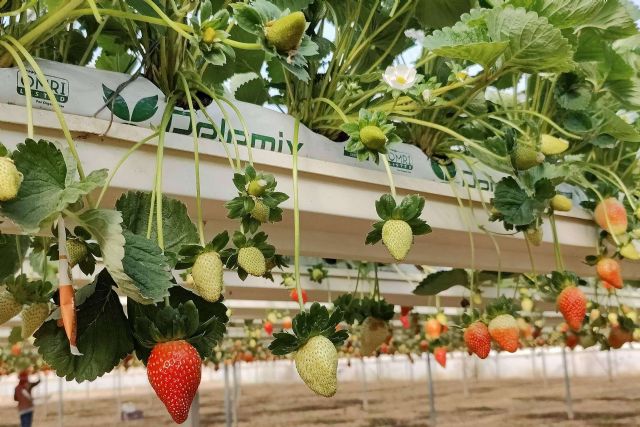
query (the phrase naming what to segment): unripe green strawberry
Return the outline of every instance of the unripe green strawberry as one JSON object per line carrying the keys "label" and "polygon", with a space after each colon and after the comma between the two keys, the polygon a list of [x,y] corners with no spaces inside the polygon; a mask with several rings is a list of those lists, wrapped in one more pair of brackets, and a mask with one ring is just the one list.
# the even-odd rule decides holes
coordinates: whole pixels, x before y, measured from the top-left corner
{"label": "unripe green strawberry", "polygon": [[259,249],[255,247],[246,247],[240,249],[238,253],[238,265],[251,275],[259,277],[264,275],[266,271],[266,264],[265,257]]}
{"label": "unripe green strawberry", "polygon": [[521,302],[521,306],[523,311],[528,313],[532,312],[534,304],[533,300],[531,298],[527,297],[525,298],[523,298]]}
{"label": "unripe green strawberry", "polygon": [[541,152],[545,155],[554,155],[559,154],[567,150],[569,146],[569,142],[564,139],[555,137],[544,133],[541,137]]}
{"label": "unripe green strawberry", "polygon": [[69,266],[72,268],[76,265],[87,256],[88,253],[86,245],[81,242],[77,239],[70,239],[66,241],[66,246]]}
{"label": "unripe green strawberry", "polygon": [[49,315],[49,305],[46,303],[35,303],[25,308],[21,313],[22,321],[22,327],[21,329],[22,339],[26,339],[32,336],[35,331],[42,325]]}
{"label": "unripe green strawberry", "polygon": [[554,210],[558,211],[569,212],[572,208],[572,200],[565,196],[560,194],[556,194],[551,200],[551,206]]}
{"label": "unripe green strawberry", "polygon": [[216,31],[213,27],[208,27],[204,29],[202,37],[202,41],[207,44],[212,44],[215,39],[216,35]]}
{"label": "unripe green strawberry", "polygon": [[640,260],[640,254],[636,249],[633,243],[627,243],[621,247],[620,252],[619,250],[620,255],[627,259],[632,260]]}
{"label": "unripe green strawberry", "polygon": [[314,268],[311,273],[311,276],[312,280],[317,281],[319,281],[323,279],[324,277],[324,273],[321,269],[317,268]]}
{"label": "unripe green strawberry", "polygon": [[363,356],[370,356],[386,339],[389,335],[389,325],[383,320],[371,316],[366,318],[362,325],[361,338],[361,352]]}
{"label": "unripe green strawberry", "polygon": [[291,51],[296,50],[300,45],[306,26],[306,20],[304,14],[299,11],[285,16],[273,21],[267,23],[265,27],[265,35],[268,42],[271,46],[275,47],[278,52],[282,54],[287,54]]}
{"label": "unripe green strawberry", "polygon": [[219,299],[222,291],[223,283],[223,265],[218,253],[213,251],[202,253],[197,257],[192,269],[192,275],[194,283],[193,289],[204,299],[210,302],[214,302]]}
{"label": "unripe green strawberry", "polygon": [[248,185],[247,192],[251,195],[255,197],[258,197],[263,195],[266,189],[267,182],[263,179],[256,179],[251,181]]}
{"label": "unripe green strawberry", "polygon": [[4,324],[15,316],[19,314],[22,309],[22,305],[17,302],[9,291],[5,289],[5,290],[0,291],[0,324]]}
{"label": "unripe green strawberry", "polygon": [[287,288],[293,288],[295,285],[295,280],[293,276],[288,276],[284,278],[284,286]]}
{"label": "unripe green strawberry", "polygon": [[539,246],[542,242],[543,236],[543,232],[541,228],[527,228],[524,233],[526,238],[529,243],[535,246]]}
{"label": "unripe green strawberry", "polygon": [[369,125],[362,128],[359,133],[360,139],[365,147],[375,151],[380,151],[385,145],[387,141],[387,138],[383,131],[377,126],[373,125]]}
{"label": "unripe green strawberry", "polygon": [[296,368],[301,378],[310,389],[321,396],[330,397],[336,393],[337,389],[337,372],[338,356],[337,351],[333,343],[327,338],[320,335],[312,338],[294,354],[294,359]]}
{"label": "unripe green strawberry", "polygon": [[251,217],[257,220],[261,223],[265,223],[269,222],[270,209],[262,200],[256,199],[254,202],[254,207],[250,212]]}
{"label": "unripe green strawberry", "polygon": [[511,155],[511,160],[514,167],[518,170],[526,170],[531,168],[540,164],[544,161],[545,157],[541,152],[539,152],[528,146],[523,144],[517,144],[514,150]]}
{"label": "unripe green strawberry", "polygon": [[399,261],[403,260],[409,251],[413,242],[413,236],[411,228],[408,223],[402,220],[387,220],[384,224],[382,230],[382,240],[389,252],[395,259]]}
{"label": "unripe green strawberry", "polygon": [[5,157],[0,157],[0,201],[8,201],[15,198],[19,190],[23,177],[23,176],[17,169],[12,159]]}

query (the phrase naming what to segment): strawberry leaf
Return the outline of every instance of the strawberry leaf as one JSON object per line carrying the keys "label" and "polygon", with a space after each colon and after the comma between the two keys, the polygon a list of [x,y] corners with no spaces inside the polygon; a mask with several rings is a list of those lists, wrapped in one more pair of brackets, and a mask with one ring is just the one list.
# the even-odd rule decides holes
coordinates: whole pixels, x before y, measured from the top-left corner
{"label": "strawberry leaf", "polygon": [[77,345],[83,356],[75,356],[71,355],[67,338],[64,329],[57,326],[56,320],[46,321],[35,334],[35,345],[45,361],[54,369],[59,376],[79,382],[92,381],[110,371],[119,364],[121,360],[133,351],[133,336],[128,324],[117,294],[113,289],[115,283],[106,270],[102,271],[90,287],[95,287],[94,291],[77,309],[78,340]]}
{"label": "strawberry leaf", "polygon": [[430,274],[423,279],[420,283],[412,292],[416,295],[436,295],[454,286],[470,287],[468,273],[463,269],[451,269],[453,270],[435,272]]}
{"label": "strawberry leaf", "polygon": [[[186,206],[181,202],[163,195],[163,220],[165,252],[179,253],[181,247],[186,244],[199,243],[197,230],[188,215]],[[133,233],[142,236],[146,236],[151,202],[151,194],[147,192],[127,192],[116,203],[116,209],[122,213],[124,227]],[[157,241],[157,222],[152,220],[150,240]]]}
{"label": "strawberry leaf", "polygon": [[61,150],[51,142],[45,140],[35,141],[28,138],[25,143],[19,144],[13,154],[13,159],[18,170],[22,173],[24,178],[16,198],[1,205],[0,214],[6,216],[20,226],[28,233],[36,232],[44,226],[70,205],[74,204],[82,197],[103,184],[107,175],[107,170],[94,171],[82,180],[77,179],[76,165],[75,161],[67,150]]}
{"label": "strawberry leaf", "polygon": [[23,236],[0,234],[0,252],[3,256],[0,256],[0,282],[9,276],[13,276],[20,268],[21,264],[21,260],[23,260],[30,245],[30,236]]}

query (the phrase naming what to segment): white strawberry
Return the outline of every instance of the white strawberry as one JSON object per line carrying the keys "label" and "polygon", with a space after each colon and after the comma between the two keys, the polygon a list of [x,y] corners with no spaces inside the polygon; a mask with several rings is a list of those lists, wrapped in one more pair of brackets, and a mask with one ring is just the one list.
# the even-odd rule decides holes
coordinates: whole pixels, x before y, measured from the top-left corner
{"label": "white strawberry", "polygon": [[197,257],[192,269],[192,275],[194,283],[193,288],[202,298],[210,302],[216,302],[220,297],[223,286],[223,264],[218,253],[213,251],[209,251],[201,254]]}

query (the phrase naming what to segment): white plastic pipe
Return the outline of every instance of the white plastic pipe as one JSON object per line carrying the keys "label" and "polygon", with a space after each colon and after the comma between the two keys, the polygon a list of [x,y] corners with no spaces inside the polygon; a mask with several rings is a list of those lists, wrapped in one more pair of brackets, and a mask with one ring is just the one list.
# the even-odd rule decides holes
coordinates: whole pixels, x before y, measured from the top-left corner
{"label": "white plastic pipe", "polygon": [[564,375],[565,391],[565,398],[567,414],[569,420],[574,420],[574,414],[572,406],[572,401],[570,380],[569,375],[567,363],[566,351],[566,347],[562,347],[562,358]]}
{"label": "white plastic pipe", "polygon": [[436,426],[437,418],[435,403],[434,389],[431,369],[430,354],[429,352],[426,352],[427,372],[428,383],[429,393],[429,403],[430,409],[429,413],[430,423],[429,422],[430,427]]}

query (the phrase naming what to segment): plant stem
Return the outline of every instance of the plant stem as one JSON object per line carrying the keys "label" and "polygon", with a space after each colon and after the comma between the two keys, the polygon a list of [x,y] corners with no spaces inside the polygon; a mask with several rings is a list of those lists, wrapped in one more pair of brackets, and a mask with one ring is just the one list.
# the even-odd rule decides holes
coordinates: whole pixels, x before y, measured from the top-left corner
{"label": "plant stem", "polygon": [[245,120],[237,106],[235,105],[225,97],[222,97],[221,100],[229,105],[236,114],[242,126],[245,137],[245,142],[246,144],[249,163],[253,167],[253,162],[252,143],[249,131],[248,132],[248,127]]}
{"label": "plant stem", "polygon": [[385,168],[389,182],[390,189],[392,197],[395,199],[396,197],[396,190],[394,182],[394,180],[391,168],[386,154],[381,154],[380,157],[382,158]]}
{"label": "plant stem", "polygon": [[231,169],[235,171],[235,167],[228,147],[226,143],[223,139],[220,128],[217,125],[213,119],[206,110],[205,106],[204,106],[200,100],[196,96],[195,100],[199,107],[201,111],[215,130],[217,135],[218,135],[218,139],[222,145],[225,152],[230,165]]}
{"label": "plant stem", "polygon": [[11,45],[4,41],[0,40],[0,45],[4,47],[14,60],[19,69],[25,90],[27,121],[27,134],[28,138],[33,139],[34,137],[33,114],[32,103],[32,96],[30,88],[30,83],[25,66],[18,53]]}
{"label": "plant stem", "polygon": [[263,48],[262,44],[256,43],[250,43],[242,42],[227,38],[227,39],[222,40],[222,43],[226,44],[232,47],[245,50],[262,50]]}
{"label": "plant stem", "polygon": [[302,292],[300,274],[300,229],[299,206],[298,177],[298,144],[300,120],[296,116],[294,123],[294,129],[292,153],[293,160],[292,171],[294,215],[294,273],[298,298],[298,301],[301,311],[304,311],[304,304],[302,296]]}
{"label": "plant stem", "polygon": [[[51,103],[53,110],[57,117],[64,135],[68,144],[70,150],[77,164],[77,168],[80,179],[83,180],[85,177],[84,171],[72,137],[63,115],[62,111],[48,82],[44,74],[34,59],[29,53],[16,39],[9,35],[5,35],[5,38],[11,42],[20,52],[30,64],[48,97]],[[90,199],[88,195],[86,199]]]}
{"label": "plant stem", "polygon": [[156,203],[156,214],[157,236],[158,245],[164,253],[163,209],[162,185],[163,171],[163,165],[164,143],[167,125],[173,113],[173,109],[175,102],[174,98],[170,97],[167,102],[160,126],[159,132],[156,161],[156,177],[155,181]]}
{"label": "plant stem", "polygon": [[194,154],[195,180],[196,180],[196,201],[197,219],[198,231],[201,245],[205,246],[204,228],[201,195],[199,157],[199,144],[197,132],[197,123],[196,116],[190,91],[187,81],[183,74],[180,74],[180,78],[187,101],[189,109],[192,131]]}
{"label": "plant stem", "polygon": [[314,102],[321,102],[325,103],[335,110],[343,121],[343,122],[348,124],[349,120],[348,118],[344,112],[339,106],[329,99],[322,97],[318,97],[320,98],[315,98],[311,101]]}
{"label": "plant stem", "polygon": [[549,216],[552,232],[554,243],[554,249],[556,260],[556,266],[559,271],[564,271],[564,265],[561,252],[560,244],[557,231],[555,219],[555,214],[552,212]]}
{"label": "plant stem", "polygon": [[147,142],[154,138],[158,136],[159,132],[158,130],[152,134],[146,137],[132,146],[118,162],[114,168],[110,172],[98,198],[94,206],[95,209],[99,208],[103,198],[113,178],[119,169],[122,165],[130,156],[134,152]]}

